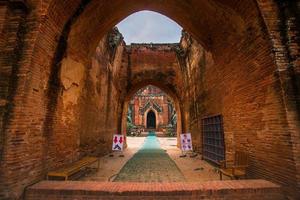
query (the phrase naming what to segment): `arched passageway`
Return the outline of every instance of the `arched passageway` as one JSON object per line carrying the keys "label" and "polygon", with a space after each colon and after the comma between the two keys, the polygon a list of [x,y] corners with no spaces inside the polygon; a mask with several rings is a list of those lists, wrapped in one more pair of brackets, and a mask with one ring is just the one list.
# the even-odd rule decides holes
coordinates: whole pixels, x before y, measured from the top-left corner
{"label": "arched passageway", "polygon": [[[174,128],[175,132],[174,133],[174,137],[176,134],[176,142],[178,147],[180,146],[180,142],[179,138],[181,133],[182,133],[186,126],[186,121],[182,117],[183,108],[181,104],[180,99],[169,87],[164,84],[156,82],[152,80],[148,80],[140,82],[131,87],[125,98],[123,108],[122,119],[120,120],[121,128],[121,132],[124,136],[129,134],[128,129],[127,119],[128,109],[130,105],[130,101],[134,99],[132,99],[137,93],[137,92],[148,86],[154,87],[164,93],[170,101],[176,112],[176,127]],[[155,109],[154,100],[147,107],[143,108],[147,110],[139,110],[144,107],[138,107],[134,108],[135,112],[134,117],[138,117],[137,116],[139,112],[141,114],[141,118],[134,120],[138,126],[143,131],[147,131],[147,115],[150,111],[154,112],[156,119],[155,125],[156,131],[160,132],[162,131],[161,127],[158,127],[157,118],[158,117],[167,124],[169,123],[168,119],[161,119],[168,115],[159,115],[159,110]],[[167,111],[167,104],[164,104],[164,107],[160,108],[165,111]],[[162,135],[166,136],[166,132]],[[159,99],[162,97],[156,97]],[[135,104],[136,106],[139,104]]]}
{"label": "arched passageway", "polygon": [[[178,0],[152,1],[154,0],[74,1],[51,0],[46,2],[36,1],[9,1],[1,5],[1,52],[0,61],[5,70],[1,76],[1,130],[0,134],[1,162],[0,176],[1,188],[0,196],[18,198],[26,185],[41,179],[48,170],[63,166],[76,160],[82,155],[103,154],[109,151],[111,144],[111,134],[123,131],[122,120],[126,106],[126,96],[140,84],[149,82],[164,86],[178,98],[176,103],[180,110],[183,131],[192,133],[195,148],[198,152],[202,152],[202,120],[209,116],[222,114],[224,121],[225,157],[231,159],[236,149],[249,152],[250,156],[249,177],[267,179],[283,185],[286,192],[294,196],[298,195],[300,185],[299,109],[298,89],[299,85],[299,44],[293,35],[299,35],[296,9],[300,6],[292,2],[280,3],[273,1],[200,0],[183,1]],[[138,45],[126,47],[116,32],[111,30],[117,22],[134,12],[145,9],[162,13],[179,23],[189,33],[184,33],[180,45]]]}

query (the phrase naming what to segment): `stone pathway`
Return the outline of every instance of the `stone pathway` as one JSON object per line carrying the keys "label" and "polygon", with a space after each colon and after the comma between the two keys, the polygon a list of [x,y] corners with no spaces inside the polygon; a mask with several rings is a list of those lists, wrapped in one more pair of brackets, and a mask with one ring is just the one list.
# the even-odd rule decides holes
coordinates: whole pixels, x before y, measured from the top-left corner
{"label": "stone pathway", "polygon": [[142,147],[123,167],[117,175],[113,181],[116,182],[181,182],[186,180],[183,175],[173,160],[169,156],[160,146],[159,142],[154,132],[149,132],[149,133]]}

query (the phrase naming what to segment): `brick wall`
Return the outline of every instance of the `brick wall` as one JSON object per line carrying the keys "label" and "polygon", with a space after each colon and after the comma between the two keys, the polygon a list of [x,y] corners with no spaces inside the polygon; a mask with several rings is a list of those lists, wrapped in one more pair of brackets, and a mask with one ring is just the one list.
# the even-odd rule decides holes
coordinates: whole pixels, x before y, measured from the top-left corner
{"label": "brick wall", "polygon": [[[0,76],[1,82],[0,91],[1,95],[0,118],[1,123],[0,132],[0,146],[1,150],[0,159],[0,199],[6,199],[9,193],[11,198],[19,196],[23,190],[22,184],[27,184],[38,177],[40,178],[40,163],[33,154],[31,158],[31,150],[39,151],[39,139],[37,134],[35,140],[25,138],[33,133],[27,128],[32,125],[37,133],[40,129],[39,122],[39,112],[34,112],[31,106],[26,105],[27,100],[23,97],[32,93],[31,101],[36,97],[38,93],[34,91],[26,84],[32,75],[32,71],[28,70],[28,66],[33,48],[32,39],[36,37],[36,32],[33,31],[37,23],[28,23],[32,20],[37,19],[28,13],[27,6],[24,1],[1,1],[0,5],[1,9],[1,41]],[[24,148],[24,145],[33,142],[35,145],[35,149],[30,149]],[[40,109],[42,109],[34,100],[31,105],[35,105]],[[26,162],[19,163],[19,158],[26,160]],[[28,174],[32,166],[36,169]],[[7,189],[14,186],[14,192]],[[31,178],[26,178],[30,174]],[[23,112],[26,113],[24,118]]]}
{"label": "brick wall", "polygon": [[[230,45],[224,47],[222,43],[217,44],[216,49],[211,52],[207,51],[194,39],[187,35],[182,38],[181,45],[184,51],[181,55],[184,80],[185,94],[185,110],[188,110],[186,118],[189,125],[188,129],[192,132],[193,143],[198,151],[202,151],[202,133],[201,119],[213,115],[223,115],[226,153],[226,158],[231,159],[235,150],[244,150],[250,154],[250,160],[249,175],[254,178],[260,177],[282,184],[285,190],[293,196],[299,196],[298,183],[298,161],[294,155],[298,155],[298,140],[294,131],[299,133],[297,113],[296,107],[290,107],[286,113],[286,102],[283,98],[282,79],[278,74],[278,66],[274,64],[270,41],[267,35],[267,29],[262,24],[262,19],[249,19],[259,11],[253,9],[246,12],[245,20],[248,28],[244,37],[237,41],[233,37]],[[236,6],[245,8],[245,2]],[[255,6],[249,1],[248,9]],[[290,98],[296,93],[292,92]],[[294,112],[291,117],[289,112]],[[286,87],[291,87],[291,83]]]}
{"label": "brick wall", "polygon": [[[6,98],[13,94],[14,101],[9,117],[5,122],[6,128],[4,133],[1,126],[1,153],[3,148],[3,155],[1,154],[0,199],[17,198],[22,194],[24,186],[43,179],[48,170],[56,168],[77,160],[81,156],[86,154],[93,155],[102,155],[110,151],[112,134],[117,132],[118,113],[122,112],[121,102],[117,99],[111,103],[113,97],[118,95],[120,90],[114,81],[119,72],[113,74],[112,69],[117,69],[121,62],[122,54],[122,43],[118,43],[115,48],[109,47],[108,37],[104,37],[99,43],[99,49],[88,63],[84,63],[69,57],[64,51],[63,41],[57,35],[55,28],[50,25],[42,27],[41,31],[46,33],[41,39],[34,34],[36,24],[32,23],[32,27],[27,28],[24,54],[20,61],[15,57],[3,57],[2,61],[12,65],[10,69],[3,64],[1,77],[5,83],[1,84],[2,89],[1,104],[1,117],[7,109]],[[10,43],[4,51],[12,51],[4,54],[14,56],[12,52],[20,50],[11,48],[17,41],[18,28],[19,24],[10,22],[6,25],[12,26],[10,36],[7,32],[7,39]],[[32,41],[33,39],[40,40],[34,48],[27,40]],[[52,61],[46,56],[56,51]],[[11,20],[24,19],[15,14]],[[16,95],[9,90],[12,85],[16,91]],[[30,58],[35,51],[35,58]],[[54,66],[50,68],[44,68],[48,65]],[[12,67],[19,67],[12,71]],[[60,45],[55,48],[58,41]],[[14,80],[14,75],[19,78]],[[20,85],[15,84],[17,80]],[[103,104],[102,101],[110,103]],[[29,16],[27,20],[31,20]]]}
{"label": "brick wall", "polygon": [[295,1],[283,1],[278,4],[274,1],[257,1],[270,36],[274,58],[278,70],[276,74],[280,80],[282,87],[283,99],[285,107],[287,121],[292,142],[293,158],[296,164],[296,176],[298,180],[298,190],[300,190],[300,141],[299,131],[300,127],[300,93],[299,95],[300,81],[299,75],[300,63],[299,61],[300,57],[299,38],[300,38],[299,34],[300,4]]}
{"label": "brick wall", "polygon": [[8,120],[8,116],[13,106],[10,102],[13,99],[11,94],[15,92],[15,87],[13,84],[16,80],[16,74],[19,69],[19,62],[21,58],[24,43],[23,40],[24,34],[26,33],[25,26],[25,22],[24,18],[26,14],[26,9],[23,7],[14,7],[15,3],[8,3],[2,2],[0,5],[0,48],[1,46],[0,53],[0,113],[0,156],[2,155],[4,146],[4,139],[3,130],[5,129],[4,124]]}

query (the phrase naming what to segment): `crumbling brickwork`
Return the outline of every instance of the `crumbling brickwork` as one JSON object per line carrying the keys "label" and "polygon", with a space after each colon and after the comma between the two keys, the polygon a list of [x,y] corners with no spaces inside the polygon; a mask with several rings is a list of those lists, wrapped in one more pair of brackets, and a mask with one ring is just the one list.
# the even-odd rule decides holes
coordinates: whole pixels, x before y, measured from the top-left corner
{"label": "crumbling brickwork", "polygon": [[[185,53],[184,55],[185,77],[185,91],[190,91],[186,94],[186,101],[188,124],[193,137],[193,143],[200,152],[202,151],[202,119],[208,116],[212,116],[221,114],[223,118],[226,155],[227,159],[233,159],[233,153],[237,150],[249,151],[251,164],[248,170],[250,177],[263,177],[270,180],[281,183],[285,182],[286,187],[297,184],[297,178],[292,175],[296,173],[295,163],[293,160],[293,151],[291,143],[286,141],[293,141],[286,122],[286,117],[284,103],[279,97],[281,94],[281,89],[278,82],[278,77],[274,75],[276,68],[265,68],[267,63],[254,65],[245,59],[242,65],[238,63],[244,59],[237,54],[230,54],[230,49],[227,50],[228,54],[225,55],[227,62],[224,62],[223,58],[212,57],[210,53],[205,51],[194,39],[187,35],[181,41]],[[272,59],[268,53],[258,55],[253,50],[252,55],[255,60],[259,60],[266,62],[269,58],[269,64],[272,65]],[[281,142],[277,137],[284,138]],[[290,169],[288,173],[285,168]],[[250,48],[245,46],[240,48]]]}
{"label": "crumbling brickwork", "polygon": [[[81,0],[63,1],[59,0],[39,1],[5,0],[0,2],[0,146],[1,153],[0,164],[0,199],[16,199],[20,198],[26,186],[43,179],[47,170],[61,166],[74,161],[84,154],[99,155],[109,151],[111,134],[118,132],[124,133],[124,118],[130,97],[139,89],[145,85],[152,84],[159,87],[172,97],[178,114],[178,132],[191,132],[196,149],[201,152],[201,119],[206,116],[223,114],[226,149],[226,155],[229,159],[236,149],[246,150],[250,155],[249,177],[267,179],[282,185],[288,195],[298,198],[300,184],[299,105],[299,4],[294,1],[256,0],[243,1],[233,0],[193,0],[189,1],[175,0],[156,1],[150,0],[121,0],[107,1]],[[189,34],[184,35],[180,44],[159,45],[133,45],[126,47],[116,30],[110,31],[117,22],[132,13],[143,9],[152,10],[162,13],[178,22]]]}

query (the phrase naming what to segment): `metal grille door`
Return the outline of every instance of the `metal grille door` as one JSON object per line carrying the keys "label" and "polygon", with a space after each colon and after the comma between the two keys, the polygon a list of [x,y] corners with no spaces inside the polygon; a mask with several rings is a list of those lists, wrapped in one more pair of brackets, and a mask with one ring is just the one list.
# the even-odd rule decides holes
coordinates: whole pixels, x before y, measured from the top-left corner
{"label": "metal grille door", "polygon": [[216,116],[210,117],[202,119],[202,123],[203,143],[203,158],[216,164],[218,164],[220,160],[225,160],[225,150],[224,139],[223,122],[221,114]]}

